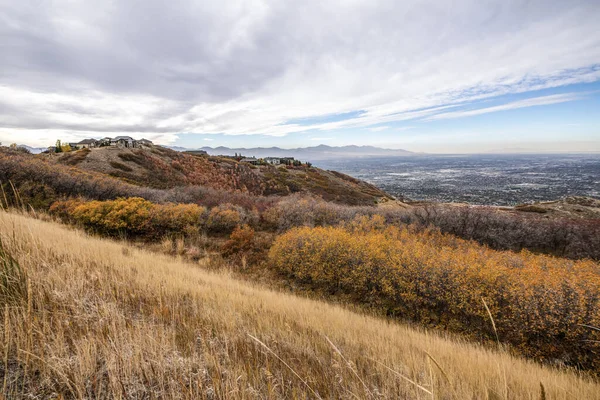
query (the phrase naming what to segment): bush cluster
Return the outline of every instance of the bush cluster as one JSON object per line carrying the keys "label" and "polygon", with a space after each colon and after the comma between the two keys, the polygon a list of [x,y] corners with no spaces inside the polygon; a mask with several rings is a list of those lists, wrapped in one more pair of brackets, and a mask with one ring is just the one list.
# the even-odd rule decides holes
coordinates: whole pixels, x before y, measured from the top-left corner
{"label": "bush cluster", "polygon": [[524,354],[548,361],[558,361],[600,370],[600,344],[596,332],[580,325],[585,324],[600,326],[600,266],[591,260],[573,261],[523,251],[519,253],[495,250],[430,229],[423,229],[412,226],[397,227],[386,224],[382,216],[362,217],[342,227],[294,228],[277,238],[269,253],[269,264],[277,271],[291,279],[315,289],[349,297],[355,301],[382,308],[387,314],[410,319],[429,325],[493,339],[495,335],[482,299],[486,301],[496,322],[499,337]]}
{"label": "bush cluster", "polygon": [[193,204],[156,204],[141,198],[120,198],[115,200],[105,201],[90,201],[72,200],[55,202],[49,210],[64,220],[83,225],[87,228],[104,235],[115,236],[125,235],[151,239],[156,239],[171,234],[191,234],[198,233],[205,223],[206,219],[206,208]]}
{"label": "bush cluster", "polygon": [[359,215],[373,215],[378,211],[375,207],[363,206],[346,206],[324,201],[320,199],[304,195],[295,194],[284,198],[268,209],[263,212],[262,217],[265,227],[282,232],[295,227],[308,226],[308,227],[337,225],[341,223],[350,221]]}
{"label": "bush cluster", "polygon": [[568,218],[547,219],[533,213],[517,214],[510,213],[489,207],[432,207],[416,208],[403,215],[391,216],[390,220],[400,220],[405,223],[416,223],[423,227],[432,225],[439,228],[443,232],[450,233],[465,239],[471,239],[499,250],[510,250],[519,251],[523,249],[575,259],[586,258],[600,260],[600,220],[566,219]]}
{"label": "bush cluster", "polygon": [[574,259],[590,258],[600,261],[600,220],[563,219],[548,219],[529,213],[525,215],[510,213],[490,207],[477,207],[419,206],[404,209],[363,206],[348,206],[336,204],[307,196],[293,195],[284,198],[261,215],[266,228],[272,229],[282,232],[295,227],[306,226],[310,227],[323,226],[331,226],[350,221],[358,216],[366,216],[381,215],[388,224],[400,226],[413,225],[426,229],[431,226],[438,228],[445,233],[449,233],[468,240],[474,240],[498,250],[508,250],[519,251],[525,249],[535,252],[549,254]]}
{"label": "bush cluster", "polygon": [[[248,192],[223,190],[201,186],[187,186],[168,189],[156,189],[134,185],[100,173],[86,172],[74,167],[52,163],[40,157],[5,148],[0,148],[0,182],[3,192],[0,201],[3,205],[32,207],[37,210],[47,210],[54,201],[75,197],[80,197],[92,200],[113,200],[120,197],[138,197],[156,203],[174,203],[195,204],[209,208],[229,203],[252,215],[250,219],[253,224],[259,212],[262,229],[282,232],[297,226],[330,226],[349,221],[357,216],[381,214],[388,223],[396,225],[415,224],[425,229],[429,226],[436,226],[443,232],[449,233],[487,245],[495,249],[519,251],[523,249],[575,259],[586,258],[600,260],[600,220],[548,219],[536,213],[512,214],[488,207],[455,207],[435,206],[413,207],[409,209],[378,208],[371,206],[346,206],[299,194],[284,197],[268,196],[256,196]],[[124,157],[132,157],[140,163],[146,162],[149,155],[132,154]],[[194,163],[193,159],[201,157],[185,157],[186,162]],[[87,154],[81,150],[72,154]],[[207,161],[203,159],[197,162],[201,164]],[[196,170],[200,176],[202,168]],[[234,163],[232,167],[241,168]]]}
{"label": "bush cluster", "polygon": [[247,224],[256,225],[258,218],[257,213],[247,212],[241,207],[230,204],[222,204],[211,209],[207,217],[206,226],[208,231],[214,233],[230,233],[239,225]]}

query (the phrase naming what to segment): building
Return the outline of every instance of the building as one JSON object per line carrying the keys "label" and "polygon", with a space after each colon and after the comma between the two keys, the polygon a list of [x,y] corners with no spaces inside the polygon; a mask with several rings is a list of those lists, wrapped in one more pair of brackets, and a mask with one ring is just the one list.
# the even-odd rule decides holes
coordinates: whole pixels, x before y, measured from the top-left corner
{"label": "building", "polygon": [[240,162],[244,162],[249,163],[253,165],[257,165],[261,162],[257,159],[258,158],[252,157],[241,158]]}
{"label": "building", "polygon": [[134,147],[149,147],[153,146],[153,142],[147,139],[143,138],[139,140],[138,139],[137,143],[134,143]]}
{"label": "building", "polygon": [[293,165],[295,164],[295,160],[294,157],[283,157],[279,159],[281,164],[289,165]]}
{"label": "building", "polygon": [[280,165],[281,163],[281,158],[277,157],[267,157],[263,159],[265,160],[264,161],[270,164],[275,165]]}
{"label": "building", "polygon": [[93,148],[97,147],[99,143],[97,140],[93,139],[85,139],[77,143],[72,144],[68,144],[73,148],[73,147],[78,149],[87,148]]}
{"label": "building", "polygon": [[86,148],[109,147],[107,146],[122,148],[148,148],[153,146],[153,142],[147,139],[136,140],[129,136],[118,136],[115,138],[106,137],[98,140],[94,139],[85,139],[79,142],[73,143],[68,143],[72,150],[76,150]]}
{"label": "building", "polygon": [[132,148],[137,147],[136,144],[137,140],[136,142],[132,137],[126,136],[118,136],[113,139],[111,139],[110,145],[122,148]]}

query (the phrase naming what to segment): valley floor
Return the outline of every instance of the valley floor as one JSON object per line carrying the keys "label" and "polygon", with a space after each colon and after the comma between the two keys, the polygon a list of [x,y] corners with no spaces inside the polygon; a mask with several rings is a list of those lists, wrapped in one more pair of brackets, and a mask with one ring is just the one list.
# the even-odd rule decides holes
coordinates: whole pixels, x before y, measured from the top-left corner
{"label": "valley floor", "polygon": [[84,233],[53,223],[4,212],[0,213],[0,303],[2,315],[0,381],[6,398],[203,398],[212,399],[317,398],[514,399],[600,399],[600,384],[574,372],[546,367],[519,358],[377,318],[362,315],[337,306],[270,290],[237,280],[226,273],[211,273],[197,265],[131,247],[114,241],[89,237]]}

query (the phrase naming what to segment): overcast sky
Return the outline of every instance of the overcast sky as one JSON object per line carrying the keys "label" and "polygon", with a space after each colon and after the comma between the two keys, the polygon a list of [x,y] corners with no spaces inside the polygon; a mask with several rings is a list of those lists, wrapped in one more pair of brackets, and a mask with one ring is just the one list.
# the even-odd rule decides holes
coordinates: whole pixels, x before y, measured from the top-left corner
{"label": "overcast sky", "polygon": [[162,143],[189,147],[212,146],[295,146],[363,144],[430,152],[474,152],[506,149],[600,151],[600,1],[505,0],[499,1],[413,1],[337,0],[157,1],[0,0],[0,141],[47,147],[59,138],[66,141],[125,134]]}

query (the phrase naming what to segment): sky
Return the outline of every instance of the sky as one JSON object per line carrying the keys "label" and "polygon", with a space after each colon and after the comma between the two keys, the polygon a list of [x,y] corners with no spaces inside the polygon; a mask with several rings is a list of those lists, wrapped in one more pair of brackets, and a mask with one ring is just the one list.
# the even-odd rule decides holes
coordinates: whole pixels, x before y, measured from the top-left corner
{"label": "sky", "polygon": [[124,0],[120,1],[36,0],[0,0],[0,142],[45,147],[59,139],[70,142],[86,138],[124,135],[147,138],[161,144],[194,148],[205,146],[252,147],[260,146],[303,147],[324,144],[335,146],[357,144],[435,153],[470,153],[496,151],[600,151],[600,1],[510,0],[403,1],[353,0],[204,0],[200,1]]}

